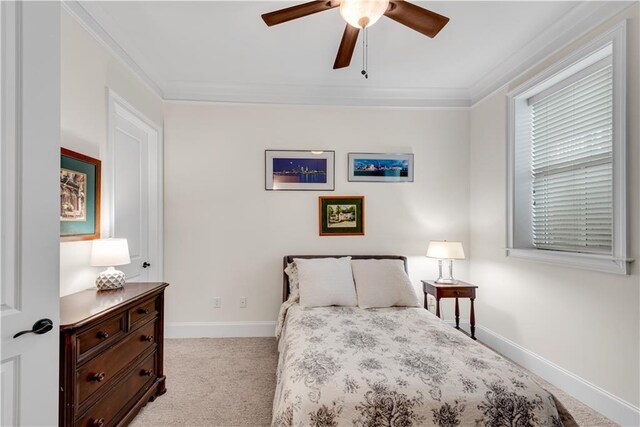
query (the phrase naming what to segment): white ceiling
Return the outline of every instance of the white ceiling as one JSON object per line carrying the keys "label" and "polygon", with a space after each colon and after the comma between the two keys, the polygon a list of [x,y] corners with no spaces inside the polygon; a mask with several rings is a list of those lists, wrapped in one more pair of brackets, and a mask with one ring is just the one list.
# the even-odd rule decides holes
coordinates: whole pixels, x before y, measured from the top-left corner
{"label": "white ceiling", "polygon": [[276,1],[132,2],[109,1],[105,2],[83,2],[79,4],[169,98],[199,98],[201,92],[213,100],[261,101],[261,97],[272,98],[281,92],[283,99],[303,96],[307,92],[317,97],[341,96],[354,98],[385,97],[394,92],[406,96],[464,99],[490,75],[497,75],[516,58],[543,48],[542,37],[552,29],[561,34],[568,16],[602,11],[603,4],[565,1],[506,1],[496,2],[474,1],[442,1],[416,2],[420,6],[450,17],[450,22],[435,39],[430,39],[404,26],[384,17],[369,30],[369,80],[360,75],[362,48],[359,40],[350,68],[334,71],[332,67],[345,24],[337,8],[269,28],[259,17],[263,13],[301,3]]}

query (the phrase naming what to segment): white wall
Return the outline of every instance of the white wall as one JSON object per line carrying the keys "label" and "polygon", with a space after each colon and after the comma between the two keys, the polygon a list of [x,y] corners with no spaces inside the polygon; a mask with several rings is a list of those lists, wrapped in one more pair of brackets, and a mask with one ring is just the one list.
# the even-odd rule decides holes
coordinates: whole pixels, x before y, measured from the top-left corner
{"label": "white wall", "polygon": [[[107,138],[106,87],[110,87],[153,121],[162,125],[162,100],[78,23],[66,10],[62,9],[61,16],[61,146],[97,158],[103,153]],[[99,268],[89,267],[91,241],[80,241],[60,243],[60,292],[62,296],[92,287]],[[102,221],[106,224],[107,218],[103,217]]]}
{"label": "white wall", "polygon": [[[638,3],[633,8],[580,40],[472,109],[470,123],[470,196],[471,280],[480,287],[477,302],[477,318],[481,325],[638,407],[640,402],[639,340],[640,262],[640,187],[639,74]],[[506,93],[557,59],[562,57],[623,18],[628,18],[628,118],[631,257],[636,259],[631,275],[623,276],[548,265],[505,257],[506,235]]]}
{"label": "white wall", "polygon": [[[350,108],[223,105],[169,102],[165,109],[165,280],[171,283],[166,300],[166,322],[275,321],[281,299],[282,257],[288,254],[403,254],[413,257],[409,267],[417,287],[420,279],[436,277],[436,262],[424,257],[429,239],[468,240],[469,158],[468,111],[403,110]],[[264,191],[264,149],[331,149],[336,151],[336,192]],[[415,182],[401,184],[347,183],[347,154],[351,152],[413,152],[415,156]],[[318,237],[318,199],[319,195],[365,195],[365,237]],[[455,271],[460,278],[466,278],[466,263],[459,262]],[[239,296],[248,297],[248,309],[239,309]],[[222,308],[213,309],[213,296],[222,297]]]}

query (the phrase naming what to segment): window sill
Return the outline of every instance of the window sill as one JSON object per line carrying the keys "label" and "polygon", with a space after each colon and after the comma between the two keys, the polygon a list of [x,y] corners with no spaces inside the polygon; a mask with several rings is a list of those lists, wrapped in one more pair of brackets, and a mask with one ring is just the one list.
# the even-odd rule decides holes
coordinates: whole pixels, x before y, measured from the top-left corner
{"label": "window sill", "polygon": [[507,257],[531,260],[544,263],[588,270],[625,275],[629,273],[630,264],[634,259],[615,258],[611,256],[553,251],[548,250],[507,248],[506,253]]}

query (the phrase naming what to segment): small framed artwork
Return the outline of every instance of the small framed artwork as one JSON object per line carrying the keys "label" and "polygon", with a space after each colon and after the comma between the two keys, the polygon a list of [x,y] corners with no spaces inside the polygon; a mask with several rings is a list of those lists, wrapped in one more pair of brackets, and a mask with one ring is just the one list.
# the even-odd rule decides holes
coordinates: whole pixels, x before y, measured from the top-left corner
{"label": "small framed artwork", "polygon": [[357,182],[414,182],[414,158],[413,154],[394,154],[372,153],[348,153],[348,181]]}
{"label": "small framed artwork", "polygon": [[96,159],[61,147],[60,184],[60,229],[61,241],[90,240],[100,238],[100,189],[101,161]]}
{"label": "small framed artwork", "polygon": [[319,232],[320,236],[337,236],[364,235],[364,196],[321,196],[319,199]]}
{"label": "small framed artwork", "polygon": [[265,150],[265,190],[301,190],[334,191],[334,171],[335,151],[319,151],[303,150],[299,151],[287,150]]}

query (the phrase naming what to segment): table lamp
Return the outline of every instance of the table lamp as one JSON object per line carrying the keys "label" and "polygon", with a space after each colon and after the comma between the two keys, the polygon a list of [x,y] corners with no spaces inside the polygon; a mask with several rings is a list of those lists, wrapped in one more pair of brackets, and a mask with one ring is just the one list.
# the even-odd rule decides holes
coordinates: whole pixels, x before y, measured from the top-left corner
{"label": "table lamp", "polygon": [[118,289],[123,287],[125,282],[125,273],[115,269],[114,266],[124,265],[131,263],[130,259],[127,240],[122,238],[105,239],[93,240],[90,266],[109,267],[99,274],[96,280],[96,286],[99,291],[104,290]]}
{"label": "table lamp", "polygon": [[[458,281],[452,277],[452,271],[453,259],[465,259],[462,243],[458,241],[444,241],[430,241],[429,244],[426,256],[432,258],[438,259],[439,272],[439,276],[436,280],[435,283],[454,284]],[[448,277],[443,277],[442,270],[442,264],[444,260],[449,260],[449,270]]]}

